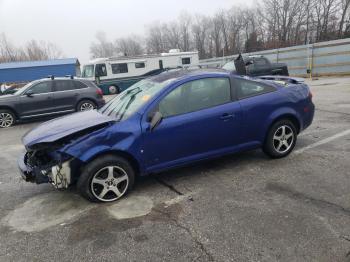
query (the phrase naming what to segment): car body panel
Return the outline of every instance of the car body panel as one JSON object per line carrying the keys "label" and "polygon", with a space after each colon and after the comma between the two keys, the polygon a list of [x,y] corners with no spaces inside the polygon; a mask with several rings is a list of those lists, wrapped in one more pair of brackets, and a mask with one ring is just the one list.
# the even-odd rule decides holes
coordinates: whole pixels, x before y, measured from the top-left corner
{"label": "car body panel", "polygon": [[[57,118],[43,123],[26,133],[22,140],[23,144],[27,147],[30,147],[35,144],[44,143],[48,143],[53,142],[70,135],[83,130],[103,124],[114,122],[115,120],[110,117],[101,114],[94,110],[89,111],[80,112],[69,115],[69,116]],[[83,117],[84,121],[81,121]],[[44,136],[41,134],[45,134]]]}
{"label": "car body panel", "polygon": [[[39,144],[46,144],[62,142],[56,152],[71,156],[83,163],[87,163],[97,157],[107,153],[121,154],[137,165],[137,170],[140,175],[144,175],[188,164],[192,162],[259,147],[263,145],[268,130],[272,123],[282,116],[287,116],[297,120],[302,130],[312,123],[314,106],[311,100],[309,88],[303,83],[293,84],[288,81],[282,83],[244,77],[246,79],[274,87],[274,91],[238,100],[235,92],[236,80],[243,78],[221,70],[213,71],[196,71],[163,73],[149,80],[152,81],[166,82],[166,86],[128,118],[122,121],[118,122],[113,118],[94,111],[78,113],[44,123],[26,134],[23,139],[24,145],[29,148]],[[231,102],[208,108],[162,119],[155,129],[150,130],[149,116],[155,109],[160,101],[173,90],[184,83],[203,78],[210,78],[213,77],[228,77],[231,82]]]}

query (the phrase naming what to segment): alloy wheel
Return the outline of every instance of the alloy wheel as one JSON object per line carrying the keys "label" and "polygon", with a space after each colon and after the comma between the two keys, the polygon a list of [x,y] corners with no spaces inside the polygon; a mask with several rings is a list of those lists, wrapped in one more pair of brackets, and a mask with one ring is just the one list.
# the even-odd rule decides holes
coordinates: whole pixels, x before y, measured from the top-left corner
{"label": "alloy wheel", "polygon": [[99,200],[105,202],[109,202],[117,200],[125,194],[128,188],[129,182],[129,178],[125,170],[118,166],[108,166],[99,170],[93,177],[91,181],[91,191],[94,196]]}
{"label": "alloy wheel", "polygon": [[85,111],[92,110],[94,109],[94,105],[93,104],[88,102],[84,102],[80,107],[80,111]]}
{"label": "alloy wheel", "polygon": [[277,152],[282,154],[286,152],[292,147],[294,140],[294,133],[292,129],[292,128],[287,125],[283,125],[279,127],[274,134],[273,139],[273,144],[274,148]]}
{"label": "alloy wheel", "polygon": [[4,128],[12,126],[13,122],[14,122],[14,118],[13,117],[10,113],[3,112],[1,113],[0,114],[0,127],[3,128]]}

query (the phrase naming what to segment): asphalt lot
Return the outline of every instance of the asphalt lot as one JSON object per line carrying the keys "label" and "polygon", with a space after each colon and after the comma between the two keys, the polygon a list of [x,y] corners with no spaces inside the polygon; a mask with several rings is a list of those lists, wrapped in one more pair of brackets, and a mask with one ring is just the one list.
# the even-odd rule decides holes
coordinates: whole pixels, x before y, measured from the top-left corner
{"label": "asphalt lot", "polygon": [[310,81],[317,110],[313,125],[299,136],[295,152],[285,159],[270,160],[259,150],[229,156],[142,179],[127,197],[115,204],[91,204],[80,197],[73,190],[58,192],[49,185],[34,185],[22,181],[16,168],[16,158],[22,150],[20,137],[39,122],[24,124],[0,131],[0,261],[350,261],[350,78],[327,78]]}

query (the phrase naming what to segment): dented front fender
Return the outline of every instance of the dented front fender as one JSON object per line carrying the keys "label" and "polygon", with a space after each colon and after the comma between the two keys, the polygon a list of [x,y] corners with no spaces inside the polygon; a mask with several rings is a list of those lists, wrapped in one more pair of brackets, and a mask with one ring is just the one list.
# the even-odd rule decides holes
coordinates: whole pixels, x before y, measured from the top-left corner
{"label": "dented front fender", "polygon": [[97,155],[99,155],[110,152],[120,151],[128,153],[134,156],[138,156],[139,140],[141,129],[136,131],[133,124],[129,122],[120,122],[110,126],[90,133],[76,139],[72,141],[68,144],[59,149],[59,152],[67,154],[83,162],[87,162],[93,158]]}

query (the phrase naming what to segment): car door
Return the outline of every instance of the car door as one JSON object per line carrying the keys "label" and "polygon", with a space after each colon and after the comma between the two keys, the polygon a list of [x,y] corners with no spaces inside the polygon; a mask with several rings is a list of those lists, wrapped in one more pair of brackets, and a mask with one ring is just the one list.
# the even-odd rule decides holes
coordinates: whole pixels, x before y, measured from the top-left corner
{"label": "car door", "polygon": [[75,111],[78,101],[77,102],[79,95],[79,89],[76,89],[75,85],[73,81],[68,79],[66,80],[54,80],[55,102],[55,106],[56,104],[57,111],[64,112],[71,111]]}
{"label": "car door", "polygon": [[265,138],[264,128],[269,118],[279,105],[285,103],[278,94],[277,89],[274,87],[261,82],[238,78],[233,79],[233,85],[237,91],[237,97],[242,109],[242,127],[244,130],[242,138],[243,143],[260,142]]}
{"label": "car door", "polygon": [[52,82],[50,79],[49,81],[45,81],[34,84],[33,86],[29,88],[21,95],[20,100],[20,113],[21,117],[32,117],[44,115],[49,115],[55,112],[56,110],[54,102],[54,96]]}
{"label": "car door", "polygon": [[150,111],[159,111],[163,116],[163,120],[154,130],[150,131],[148,127],[149,123],[144,118],[142,124],[142,146],[144,161],[149,172],[180,164],[218,154],[232,150],[239,143],[241,134],[241,111],[240,104],[232,99],[232,92],[229,78],[223,77],[216,77],[210,78],[199,79],[187,82],[177,87],[161,99],[155,108]]}

